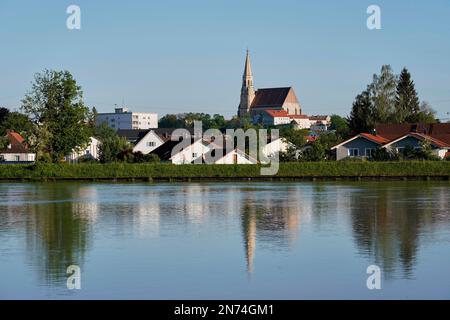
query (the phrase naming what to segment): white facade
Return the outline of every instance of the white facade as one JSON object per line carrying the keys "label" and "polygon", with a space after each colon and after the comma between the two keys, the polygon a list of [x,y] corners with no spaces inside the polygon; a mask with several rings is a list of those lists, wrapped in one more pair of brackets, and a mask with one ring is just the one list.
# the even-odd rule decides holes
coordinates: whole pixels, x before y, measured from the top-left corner
{"label": "white facade", "polygon": [[282,153],[287,151],[290,146],[294,146],[293,144],[289,142],[282,138],[279,138],[273,141],[272,141],[266,145],[262,148],[262,152],[265,156],[269,158],[273,157],[276,153]]}
{"label": "white facade", "polygon": [[165,142],[152,130],[150,130],[133,148],[133,152],[140,152],[144,154],[147,154],[151,152],[163,144]]}
{"label": "white facade", "polygon": [[116,130],[132,130],[158,128],[158,115],[154,113],[131,112],[124,108],[117,108],[114,113],[99,113],[97,116],[97,125],[104,123],[108,124],[108,126]]}
{"label": "white facade", "polygon": [[252,158],[247,155],[242,151],[238,149],[235,149],[230,152],[226,154],[221,158],[214,162],[214,164],[222,164],[226,165],[235,164],[257,164],[257,160]]}
{"label": "white facade", "polygon": [[70,154],[71,155],[66,156],[66,161],[68,162],[75,163],[79,161],[81,159],[89,158],[94,160],[98,160],[99,158],[99,149],[100,141],[97,139],[91,136],[89,145],[84,149],[80,151],[76,152],[75,151]]}
{"label": "white facade", "polygon": [[177,165],[182,164],[188,164],[199,158],[203,158],[201,157],[212,149],[208,144],[201,139],[199,139],[190,145],[174,155],[171,158],[172,163]]}
{"label": "white facade", "polygon": [[311,123],[309,119],[307,118],[293,118],[291,124],[292,122],[293,127],[298,130],[305,129],[309,129],[311,125]]}
{"label": "white facade", "polygon": [[4,152],[6,153],[0,153],[0,162],[34,162],[36,157],[36,153],[10,153]]}

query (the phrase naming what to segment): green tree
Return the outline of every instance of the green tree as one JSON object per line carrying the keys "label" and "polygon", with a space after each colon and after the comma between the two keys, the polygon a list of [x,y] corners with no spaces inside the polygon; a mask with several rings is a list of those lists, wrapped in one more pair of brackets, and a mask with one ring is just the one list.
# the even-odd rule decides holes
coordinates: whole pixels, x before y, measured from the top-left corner
{"label": "green tree", "polygon": [[22,108],[25,112],[37,126],[37,139],[45,142],[39,146],[40,153],[47,153],[54,162],[58,162],[66,155],[87,145],[89,141],[91,130],[89,126],[90,113],[89,108],[84,105],[81,88],[76,82],[72,75],[67,71],[45,70],[41,73],[36,74],[31,90],[22,101]]}
{"label": "green tree", "polygon": [[9,109],[2,107],[0,107],[0,126],[2,123],[6,118],[10,112]]}
{"label": "green tree", "polygon": [[32,138],[35,132],[35,128],[31,120],[25,115],[18,112],[9,112],[4,119],[0,123],[0,136],[6,135],[7,131],[14,131],[20,133],[29,143]]}
{"label": "green tree", "polygon": [[393,115],[392,120],[396,123],[408,122],[419,114],[420,110],[419,98],[418,98],[414,82],[411,78],[411,75],[405,67],[400,74],[399,80],[396,91],[395,111]]}
{"label": "green tree", "polygon": [[348,137],[350,129],[349,126],[347,119],[344,118],[338,115],[332,115],[331,117],[331,121],[330,130],[335,130],[337,135],[344,138]]}
{"label": "green tree", "polygon": [[168,114],[164,116],[159,120],[159,127],[162,128],[184,128],[185,126],[185,124],[183,120],[179,118],[180,117],[175,114]]}
{"label": "green tree", "polygon": [[369,85],[370,97],[372,101],[374,109],[373,115],[377,123],[386,123],[390,121],[395,110],[396,94],[397,82],[397,78],[393,72],[390,65],[383,65],[381,69],[380,75],[374,75],[372,84]]}
{"label": "green tree", "polygon": [[105,163],[115,162],[120,161],[120,157],[124,155],[124,151],[130,149],[130,146],[126,139],[118,136],[115,130],[109,127],[106,123],[102,123],[101,125],[95,128],[94,136],[99,139],[100,143],[99,150],[99,158],[100,162]]}
{"label": "green tree", "polygon": [[369,91],[366,90],[357,96],[352,108],[350,115],[347,121],[349,125],[350,130],[355,134],[365,132],[370,132],[375,128],[374,110],[372,102]]}
{"label": "green tree", "polygon": [[308,130],[297,130],[291,127],[282,127],[280,130],[280,136],[287,140],[289,142],[296,146],[298,148],[299,148],[305,145],[307,141]]}

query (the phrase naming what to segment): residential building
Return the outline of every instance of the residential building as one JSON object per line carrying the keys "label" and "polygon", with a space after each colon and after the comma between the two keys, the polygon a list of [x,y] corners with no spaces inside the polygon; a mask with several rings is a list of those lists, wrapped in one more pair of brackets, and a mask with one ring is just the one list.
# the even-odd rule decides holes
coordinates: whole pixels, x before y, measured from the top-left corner
{"label": "residential building", "polygon": [[[176,128],[157,128],[159,129],[137,130],[120,130],[116,133],[120,136],[126,138],[128,142],[132,143],[134,145],[133,152],[140,152],[144,154],[148,154],[154,150],[159,147],[167,141],[171,139],[172,135]],[[186,138],[194,135],[193,129],[186,129],[187,131],[183,137]]]}
{"label": "residential building", "polygon": [[0,163],[33,163],[36,159],[36,154],[30,151],[28,145],[23,137],[18,133],[13,131],[9,131],[6,136],[7,142],[6,148],[0,151]]}
{"label": "residential building", "polygon": [[285,152],[290,148],[288,147],[295,147],[294,145],[283,138],[279,138],[272,141],[269,141],[261,150],[264,155],[268,158],[272,158],[277,154]]}
{"label": "residential building", "polygon": [[321,124],[326,126],[330,126],[331,124],[331,117],[328,115],[316,115],[314,116],[310,116],[309,118],[311,125],[317,125]]}
{"label": "residential building", "polygon": [[290,115],[284,110],[266,110],[260,114],[256,117],[255,116],[255,121],[260,122],[265,126],[274,126],[290,124],[292,120],[291,119]]}
{"label": "residential building", "polygon": [[185,142],[186,139],[179,140],[173,141],[174,140],[169,140],[164,143],[160,146],[152,151],[151,154],[154,154],[158,156],[160,160],[165,161],[169,161],[176,165],[183,164],[188,164],[194,162],[198,159],[202,158],[205,153],[209,152],[212,148],[209,142],[202,139],[195,138],[191,138],[191,141],[184,145],[184,148],[181,147]]}
{"label": "residential building", "polygon": [[292,125],[294,129],[300,130],[305,129],[309,129],[311,124],[308,116],[306,115],[292,115],[290,116],[291,120],[291,125]]}
{"label": "residential building", "polygon": [[98,160],[99,158],[99,151],[100,141],[94,137],[91,137],[89,143],[86,147],[81,150],[76,151],[75,149],[72,153],[65,157],[65,161],[72,163],[76,163],[83,160]]}
{"label": "residential building", "polygon": [[374,151],[379,148],[384,148],[391,151],[401,152],[406,148],[420,149],[425,142],[429,144],[434,154],[442,159],[446,157],[450,149],[450,124],[438,124],[385,124],[377,126],[373,133],[362,133],[351,138],[332,148],[332,150],[336,150],[336,159],[341,160],[348,157],[371,158]]}
{"label": "residential building", "polygon": [[99,113],[97,116],[97,125],[105,123],[110,127],[116,130],[136,130],[143,129],[158,128],[158,115],[154,113],[132,112],[125,108],[116,108],[114,113]]}
{"label": "residential building", "polygon": [[207,163],[212,164],[256,164],[258,160],[250,156],[243,151],[237,148],[227,152],[226,148],[226,142],[221,146],[201,138],[191,138],[190,143],[185,144],[183,149],[181,146],[186,141],[175,141],[169,140],[165,142],[150,153],[156,155],[163,161],[169,161],[176,165],[185,164]]}
{"label": "residential building", "polygon": [[349,157],[356,158],[371,158],[374,151],[390,141],[383,137],[367,133],[361,133],[331,148],[331,150],[336,150],[336,160],[342,160]]}

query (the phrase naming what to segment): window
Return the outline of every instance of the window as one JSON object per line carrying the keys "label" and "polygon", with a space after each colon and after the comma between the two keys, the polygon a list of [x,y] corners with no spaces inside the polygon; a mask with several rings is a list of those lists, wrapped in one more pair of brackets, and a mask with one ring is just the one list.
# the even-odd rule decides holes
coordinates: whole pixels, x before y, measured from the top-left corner
{"label": "window", "polygon": [[0,162],[3,162],[5,160],[3,155],[0,155]]}
{"label": "window", "polygon": [[156,146],[156,143],[154,141],[151,141],[147,142],[147,144],[148,147],[152,147]]}
{"label": "window", "polygon": [[90,155],[90,150],[86,150],[85,153],[85,155]]}
{"label": "window", "polygon": [[348,150],[348,155],[351,157],[358,157],[359,155],[359,149],[353,148],[352,148]]}
{"label": "window", "polygon": [[365,156],[368,158],[372,158],[374,154],[376,149],[372,148],[366,148],[365,151]]}
{"label": "window", "polygon": [[20,161],[20,156],[18,155],[15,156],[15,161],[18,162]]}
{"label": "window", "polygon": [[198,154],[196,153],[192,153],[192,156],[193,158],[197,158]]}

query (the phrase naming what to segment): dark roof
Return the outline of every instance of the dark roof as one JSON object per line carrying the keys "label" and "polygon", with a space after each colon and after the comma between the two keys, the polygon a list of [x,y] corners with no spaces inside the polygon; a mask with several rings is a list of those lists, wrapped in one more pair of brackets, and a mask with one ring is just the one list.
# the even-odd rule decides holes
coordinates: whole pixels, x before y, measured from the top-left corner
{"label": "dark roof", "polygon": [[[183,141],[181,139],[179,140],[168,140],[162,144],[162,145],[150,152],[150,154],[154,154],[158,156],[160,160],[167,161],[171,159],[172,153],[173,148]],[[200,139],[197,139],[191,138],[191,144]]]}
{"label": "dark roof", "polygon": [[[154,129],[132,130],[118,130],[117,133],[120,136],[125,138],[130,142],[136,144],[142,139],[151,131],[154,131],[163,141],[170,139],[173,133],[177,128],[154,128]],[[193,128],[189,128],[185,130],[188,130],[191,135],[195,132]]]}
{"label": "dark roof", "polygon": [[287,102],[298,103],[298,101],[294,91],[292,87],[284,87],[282,88],[271,88],[259,89],[256,93],[252,103],[251,108],[273,108],[277,107],[279,108],[283,106]]}
{"label": "dark roof", "polygon": [[127,140],[131,142],[136,143],[140,140],[147,135],[147,133],[152,129],[148,129],[144,130],[118,130],[117,133],[118,136],[126,138]]}
{"label": "dark roof", "polygon": [[399,138],[409,133],[413,132],[426,135],[450,145],[450,123],[419,124],[403,123],[405,124],[382,124],[377,126],[376,129],[377,135],[380,135],[390,140],[394,140]]}

